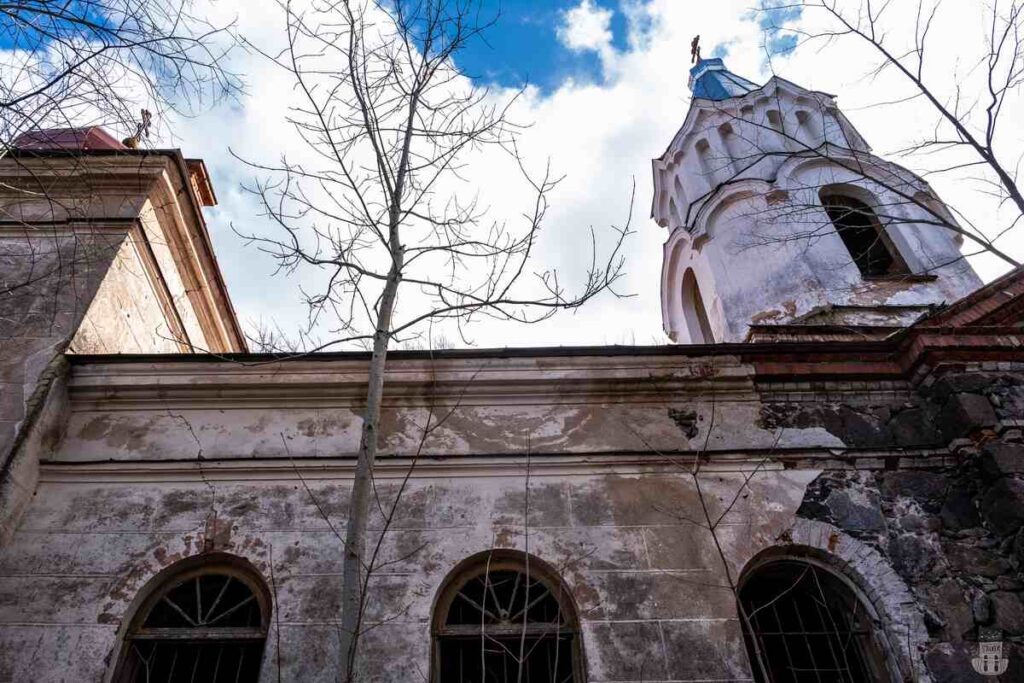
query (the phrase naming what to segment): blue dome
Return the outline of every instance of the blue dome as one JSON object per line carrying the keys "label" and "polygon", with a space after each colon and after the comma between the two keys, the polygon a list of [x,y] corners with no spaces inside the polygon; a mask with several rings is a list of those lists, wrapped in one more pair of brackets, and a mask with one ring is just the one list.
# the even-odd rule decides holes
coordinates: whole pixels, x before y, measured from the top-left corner
{"label": "blue dome", "polygon": [[727,70],[721,58],[700,59],[690,70],[689,86],[695,98],[699,98],[719,101],[743,95],[759,88],[760,86]]}

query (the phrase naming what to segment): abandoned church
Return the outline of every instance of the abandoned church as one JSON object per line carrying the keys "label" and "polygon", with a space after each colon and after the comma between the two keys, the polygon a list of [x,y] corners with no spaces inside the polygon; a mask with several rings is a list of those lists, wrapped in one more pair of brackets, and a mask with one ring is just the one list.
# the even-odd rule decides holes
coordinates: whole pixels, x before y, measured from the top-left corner
{"label": "abandoned church", "polygon": [[[643,229],[666,231],[660,280],[666,346],[394,351],[388,358],[356,680],[370,682],[671,683],[689,681],[1024,681],[1024,270],[984,285],[961,254],[961,237],[929,218],[948,211],[926,182],[875,154],[829,96],[776,77],[761,86],[729,71],[720,59],[702,59],[690,71],[691,102],[682,126],[653,165],[653,221]],[[0,162],[0,647],[0,682],[337,682],[343,533],[367,383],[368,353],[342,351],[287,358],[248,352],[202,216],[217,201],[204,164],[175,150],[129,149],[98,127],[33,133]],[[426,435],[430,415],[446,416]]]}

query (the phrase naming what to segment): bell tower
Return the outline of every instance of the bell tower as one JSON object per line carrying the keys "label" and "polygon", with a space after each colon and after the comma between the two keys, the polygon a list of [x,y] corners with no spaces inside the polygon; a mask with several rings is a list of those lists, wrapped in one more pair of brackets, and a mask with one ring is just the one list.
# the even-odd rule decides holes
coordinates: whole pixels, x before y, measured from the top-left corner
{"label": "bell tower", "polygon": [[669,233],[664,247],[661,289],[664,330],[674,342],[685,343],[760,341],[825,333],[877,339],[913,322],[940,305],[957,300],[982,284],[961,253],[956,221],[926,182],[906,169],[873,155],[866,141],[839,110],[833,95],[808,90],[776,76],[760,86],[727,70],[721,58],[701,59],[695,50],[696,64],[690,70],[691,103],[682,126],[662,155],[653,161],[654,191],[652,218]]}

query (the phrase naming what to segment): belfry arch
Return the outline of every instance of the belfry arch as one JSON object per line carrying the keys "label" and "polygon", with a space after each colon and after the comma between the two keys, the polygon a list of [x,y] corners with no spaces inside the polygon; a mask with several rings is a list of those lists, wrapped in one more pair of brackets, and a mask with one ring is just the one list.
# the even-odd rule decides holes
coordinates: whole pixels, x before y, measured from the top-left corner
{"label": "belfry arch", "polygon": [[683,316],[689,335],[690,342],[696,344],[708,344],[716,342],[708,317],[702,292],[692,267],[685,272],[682,282],[682,290],[681,301]]}
{"label": "belfry arch", "polygon": [[[949,215],[922,177],[876,156],[837,107],[834,95],[807,89],[777,76],[760,86],[728,70],[721,59],[702,59],[690,71],[691,104],[683,124],[660,157],[653,161],[654,194],[651,213],[655,223],[668,229],[663,267],[662,307],[663,327],[672,340],[681,343],[711,341],[689,288],[682,298],[687,314],[675,303],[684,273],[667,273],[669,259],[694,268],[703,294],[714,293],[714,309],[703,299],[705,314],[712,314],[715,343],[763,340],[791,333],[777,328],[816,325],[853,330],[860,339],[926,314],[933,306],[963,297],[981,285],[949,230],[936,224],[936,217]],[[680,194],[674,181],[678,177],[682,187],[704,187],[703,191]],[[910,199],[922,193],[935,199],[926,203]],[[670,288],[664,285],[672,278],[679,278]]]}

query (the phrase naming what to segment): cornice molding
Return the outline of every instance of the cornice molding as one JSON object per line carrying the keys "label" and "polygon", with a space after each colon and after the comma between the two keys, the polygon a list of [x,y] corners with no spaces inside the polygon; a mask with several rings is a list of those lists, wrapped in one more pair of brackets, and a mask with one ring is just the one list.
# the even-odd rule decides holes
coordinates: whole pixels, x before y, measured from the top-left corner
{"label": "cornice molding", "polygon": [[[531,454],[436,456],[380,456],[373,473],[376,480],[402,480],[413,467],[417,480],[487,477],[542,478],[546,476],[639,475],[677,475],[690,472],[698,451],[661,453],[620,451],[582,454]],[[170,482],[208,483],[221,481],[300,482],[306,480],[350,480],[354,477],[356,460],[354,456],[347,458],[300,457],[288,459],[263,459],[243,458],[215,460],[84,462],[68,463],[42,462],[40,472],[40,483],[137,483]],[[741,451],[716,451],[702,456],[700,471],[706,473],[749,472],[755,466],[760,473],[844,467],[878,469],[882,460],[897,460],[901,468],[944,467],[953,464],[954,458],[946,449],[859,450],[812,449],[778,449],[770,452],[748,449]]]}
{"label": "cornice molding", "polygon": [[113,218],[96,220],[88,219],[72,219],[52,222],[5,220],[0,221],[0,239],[29,239],[79,237],[95,235],[114,236],[123,236],[132,230],[138,223],[134,218]]}
{"label": "cornice molding", "polygon": [[[389,359],[385,381],[385,405],[459,404],[468,405],[509,404],[594,403],[621,400],[641,402],[663,400],[670,396],[698,396],[713,395],[732,400],[754,400],[755,396],[752,368],[734,357],[636,356],[613,357],[404,359]],[[358,406],[365,400],[368,360],[338,358],[329,360],[305,359],[246,365],[229,361],[192,363],[155,361],[132,363],[75,362],[68,389],[76,408],[126,409],[154,404],[222,408],[260,405],[283,407],[319,406],[323,407]]]}
{"label": "cornice molding", "polygon": [[[43,152],[11,156],[0,160],[0,207],[16,208],[52,199],[59,209],[71,215],[75,224],[85,226],[109,220],[105,216],[95,219],[79,215],[95,212],[137,219],[146,199],[154,209],[191,303],[207,339],[206,348],[194,349],[203,352],[241,352],[247,348],[216,259],[196,192],[185,161],[179,150],[119,150],[106,153],[97,152],[79,153]],[[20,224],[29,226],[37,221],[30,216]],[[37,208],[27,212],[29,216],[40,213]]]}
{"label": "cornice molding", "polygon": [[[918,324],[883,340],[754,343],[695,346],[464,350],[445,352],[396,352],[389,357],[385,382],[385,406],[425,405],[552,404],[718,399],[741,402],[759,400],[759,391],[772,383],[809,382],[837,394],[850,390],[849,382],[902,382],[917,384],[934,371],[956,364],[992,361],[1024,361],[1024,329],[1013,327],[929,327]],[[226,359],[212,356],[109,356],[73,357],[69,392],[75,408],[98,410],[165,407],[359,407],[365,399],[369,355],[360,353],[325,354],[289,359],[257,354],[238,354]]]}

